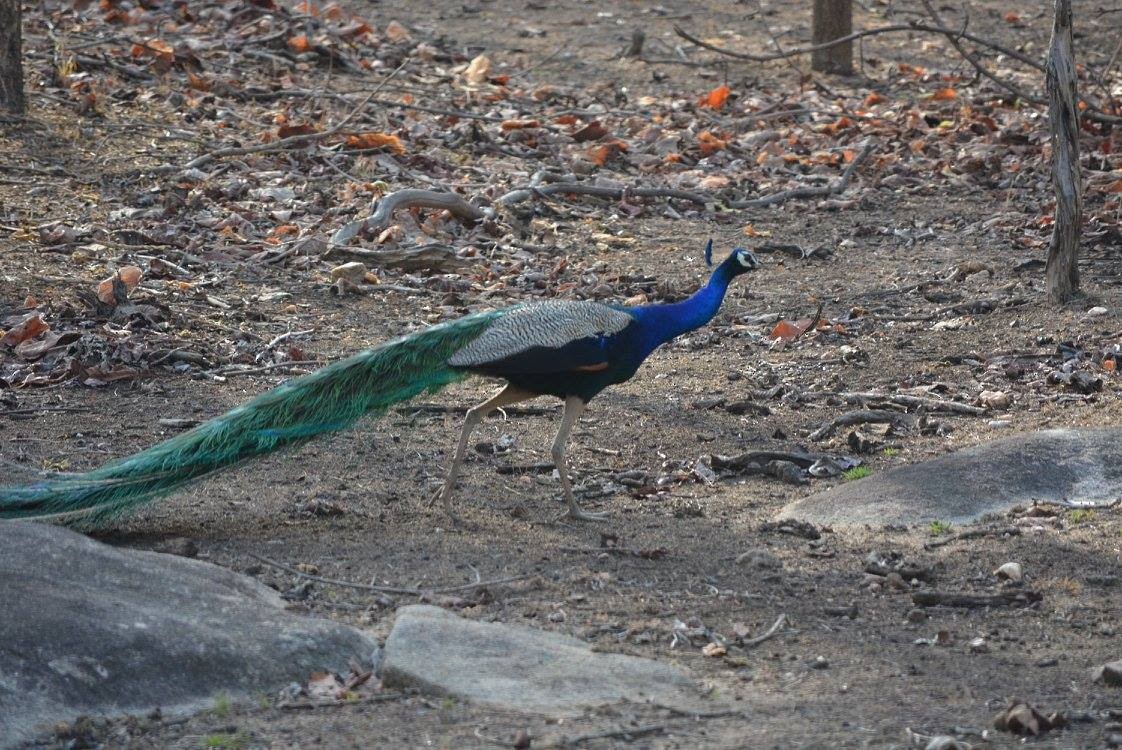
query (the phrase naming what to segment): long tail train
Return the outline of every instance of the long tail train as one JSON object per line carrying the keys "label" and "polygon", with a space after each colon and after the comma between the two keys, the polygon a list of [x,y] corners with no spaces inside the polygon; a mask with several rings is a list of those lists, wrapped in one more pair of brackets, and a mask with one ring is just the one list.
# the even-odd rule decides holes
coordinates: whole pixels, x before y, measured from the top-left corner
{"label": "long tail train", "polygon": [[148,502],[215,471],[290,446],[298,445],[319,435],[344,429],[364,415],[378,415],[394,404],[405,401],[425,391],[434,391],[464,376],[446,364],[452,354],[482,333],[503,312],[484,312],[442,324],[384,344],[287,383],[185,433],[140,452],[83,474],[58,476],[25,486],[0,487],[0,519],[38,519],[95,529]]}

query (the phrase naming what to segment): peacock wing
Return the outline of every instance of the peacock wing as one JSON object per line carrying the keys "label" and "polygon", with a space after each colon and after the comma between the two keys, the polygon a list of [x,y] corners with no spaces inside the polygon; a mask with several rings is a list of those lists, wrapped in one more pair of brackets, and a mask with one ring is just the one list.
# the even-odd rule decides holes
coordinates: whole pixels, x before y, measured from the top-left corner
{"label": "peacock wing", "polygon": [[609,337],[619,333],[635,321],[627,312],[600,303],[548,301],[513,308],[497,320],[479,336],[453,354],[447,363],[454,367],[500,373],[542,373],[584,369],[593,370],[607,366]]}

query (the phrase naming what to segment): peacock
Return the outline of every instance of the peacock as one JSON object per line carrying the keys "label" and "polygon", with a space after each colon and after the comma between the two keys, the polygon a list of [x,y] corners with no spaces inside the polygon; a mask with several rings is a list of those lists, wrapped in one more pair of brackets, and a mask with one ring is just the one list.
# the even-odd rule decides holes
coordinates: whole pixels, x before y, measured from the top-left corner
{"label": "peacock", "polygon": [[[583,511],[574,498],[567,472],[565,449],[569,434],[590,400],[608,386],[630,380],[644,360],[661,345],[710,321],[719,309],[732,278],[760,266],[755,255],[739,247],[714,269],[707,284],[682,302],[625,307],[590,301],[542,301],[472,314],[388,342],[283,384],[212,420],[157,445],[85,473],[49,475],[30,485],[0,487],[0,519],[38,519],[89,529],[106,526],[141,505],[218,470],[349,427],[364,415],[381,414],[393,405],[475,374],[506,381],[494,396],[468,410],[439,495],[445,514],[458,521],[451,499],[472,431],[487,415],[500,408],[541,396],[555,396],[564,402],[560,426],[552,445],[552,460],[559,475],[569,518],[601,521],[605,515]],[[712,265],[712,240],[705,248],[706,263]]]}

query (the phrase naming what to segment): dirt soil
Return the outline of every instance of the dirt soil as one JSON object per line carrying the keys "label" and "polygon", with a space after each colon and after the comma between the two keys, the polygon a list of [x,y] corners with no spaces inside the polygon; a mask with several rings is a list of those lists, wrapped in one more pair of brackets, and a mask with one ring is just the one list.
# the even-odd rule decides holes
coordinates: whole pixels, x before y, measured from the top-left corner
{"label": "dirt soil", "polygon": [[[42,744],[118,747],[510,747],[523,729],[533,740],[590,734],[579,747],[923,748],[929,735],[954,734],[977,747],[1019,747],[1023,739],[992,729],[995,716],[1017,698],[1047,713],[1065,711],[1071,723],[1026,741],[1036,747],[1103,747],[1122,721],[1122,691],[1091,683],[1091,668],[1122,657],[1122,517],[1119,510],[1026,509],[983,524],[1021,532],[924,546],[964,530],[932,527],[794,530],[767,525],[787,502],[846,480],[837,476],[794,485],[772,476],[707,471],[712,455],[804,448],[860,457],[872,473],[1022,430],[1116,424],[1122,390],[1110,353],[1122,340],[1122,262],[1117,193],[1099,189],[1122,177],[1118,133],[1087,130],[1089,223],[1081,264],[1084,296],[1064,308],[1048,304],[1042,280],[1050,210],[1044,108],[994,105],[1002,96],[936,36],[887,35],[864,40],[865,71],[853,77],[809,76],[806,59],[757,63],[721,58],[674,37],[672,25],[733,49],[774,50],[764,24],[785,47],[807,42],[810,12],[797,4],[585,2],[390,0],[349,6],[381,31],[392,21],[463,62],[485,51],[499,72],[564,92],[573,111],[644,118],[643,96],[737,138],[778,127],[782,138],[820,138],[838,114],[756,122],[694,103],[726,81],[736,100],[852,113],[842,145],[856,151],[873,116],[857,111],[873,90],[909,110],[928,112],[933,146],[874,130],[879,147],[845,194],[738,211],[679,202],[560,197],[523,204],[523,246],[449,227],[436,236],[458,250],[471,243],[500,274],[376,270],[386,291],[333,296],[326,269],[343,260],[269,255],[272,246],[234,223],[224,247],[252,246],[253,252],[210,256],[213,226],[179,221],[197,206],[155,164],[182,164],[226,140],[196,134],[180,71],[136,83],[131,99],[54,84],[41,10],[29,11],[31,104],[27,128],[6,121],[0,146],[0,314],[9,319],[37,309],[56,331],[94,332],[111,342],[101,369],[62,379],[24,363],[8,348],[0,423],[3,458],[35,468],[81,470],[177,434],[176,420],[208,419],[303,371],[444,318],[537,296],[673,299],[691,291],[706,277],[702,246],[762,248],[763,268],[738,280],[713,324],[656,352],[633,380],[597,397],[571,438],[572,474],[584,507],[611,514],[606,524],[557,521],[560,487],[546,463],[560,409],[545,399],[480,426],[457,492],[457,507],[474,528],[458,530],[431,502],[465,409],[487,397],[495,384],[470,380],[341,434],[226,472],[144,509],[98,537],[115,545],[196,553],[291,594],[293,607],[387,635],[397,607],[423,599],[311,584],[264,561],[312,566],[323,577],[423,589],[518,576],[525,579],[456,595],[423,597],[468,616],[572,634],[601,648],[679,664],[731,715],[685,717],[642,706],[614,706],[565,723],[413,695],[386,701],[368,686],[355,701],[296,711],[275,696],[182,719],[132,717],[43,737]],[[482,162],[449,146],[394,173],[360,154],[306,175],[325,190],[324,232],[368,212],[369,193],[352,193],[353,212],[332,215],[332,190],[382,179],[393,189],[456,183],[475,191],[525,184],[539,167],[534,157]],[[231,133],[273,128],[280,109],[293,121],[336,123],[350,108],[328,92],[367,92],[398,63],[392,56],[374,73],[304,64],[286,75],[323,96],[280,104],[214,96]],[[913,430],[808,441],[810,432],[852,408],[839,392],[903,393],[990,407],[980,416],[929,413]],[[158,330],[82,305],[77,296],[126,262],[147,271],[134,301],[160,308]],[[1005,20],[1010,4],[974,0],[971,30],[1038,58],[1048,43],[1049,13]],[[984,608],[914,607],[915,590],[990,593],[1003,590],[992,571],[1016,560],[1041,602]],[[971,117],[931,96],[947,85],[1001,122],[979,169],[960,169],[974,143],[935,133],[941,120]],[[116,225],[111,213],[146,196],[166,211],[144,231],[165,221],[180,237],[93,234],[70,241],[35,228]],[[749,198],[789,186],[745,145],[741,163],[716,162],[712,171]],[[1104,66],[1119,36],[1095,3],[1075,2],[1083,61]],[[510,113],[474,94],[437,102],[436,85],[402,80],[384,95],[512,119],[526,116],[527,98]],[[308,163],[282,151],[233,158],[230,174],[303,173]],[[439,115],[387,109],[372,121],[403,136],[457,125]],[[919,3],[874,3],[856,12],[859,29],[924,16]],[[820,302],[826,324],[783,346],[768,338],[777,319],[809,318]],[[631,184],[671,184],[633,164],[609,162],[601,174]],[[869,555],[907,562],[907,578],[866,573]],[[1039,78],[1004,59],[993,64],[1021,86],[1043,89]],[[646,61],[618,57],[636,27],[646,31]],[[150,270],[150,256],[178,263],[189,275],[160,280]],[[823,250],[806,259],[765,250],[768,243]],[[759,646],[743,645],[782,616],[787,624]],[[157,361],[151,344],[197,356]],[[265,342],[293,331],[312,331],[266,351]],[[727,653],[709,657],[701,649],[720,636]],[[876,160],[887,153],[905,160],[907,170]],[[927,74],[896,75],[902,62]],[[243,375],[217,362],[253,365]],[[947,5],[948,26],[962,21]]]}

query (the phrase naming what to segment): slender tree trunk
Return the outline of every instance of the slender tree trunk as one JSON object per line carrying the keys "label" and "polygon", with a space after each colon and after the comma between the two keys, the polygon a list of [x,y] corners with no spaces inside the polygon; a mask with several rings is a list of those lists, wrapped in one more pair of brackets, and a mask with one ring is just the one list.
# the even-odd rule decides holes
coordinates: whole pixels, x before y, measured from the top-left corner
{"label": "slender tree trunk", "polygon": [[0,107],[19,114],[24,113],[25,105],[21,47],[21,13],[20,0],[0,0]]}
{"label": "slender tree trunk", "polygon": [[1046,269],[1047,292],[1053,301],[1064,304],[1078,291],[1079,281],[1077,262],[1082,218],[1082,189],[1078,145],[1079,117],[1077,107],[1076,77],[1073,48],[1071,0],[1055,0],[1055,12],[1050,51],[1046,67],[1046,84],[1049,102],[1049,114],[1052,155],[1052,175],[1056,202],[1054,223]]}
{"label": "slender tree trunk", "polygon": [[[852,0],[814,0],[813,13],[813,44],[823,44],[850,35],[852,31]],[[821,72],[849,75],[853,73],[852,54],[852,41],[847,41],[828,48],[814,51],[812,55],[812,69]]]}

